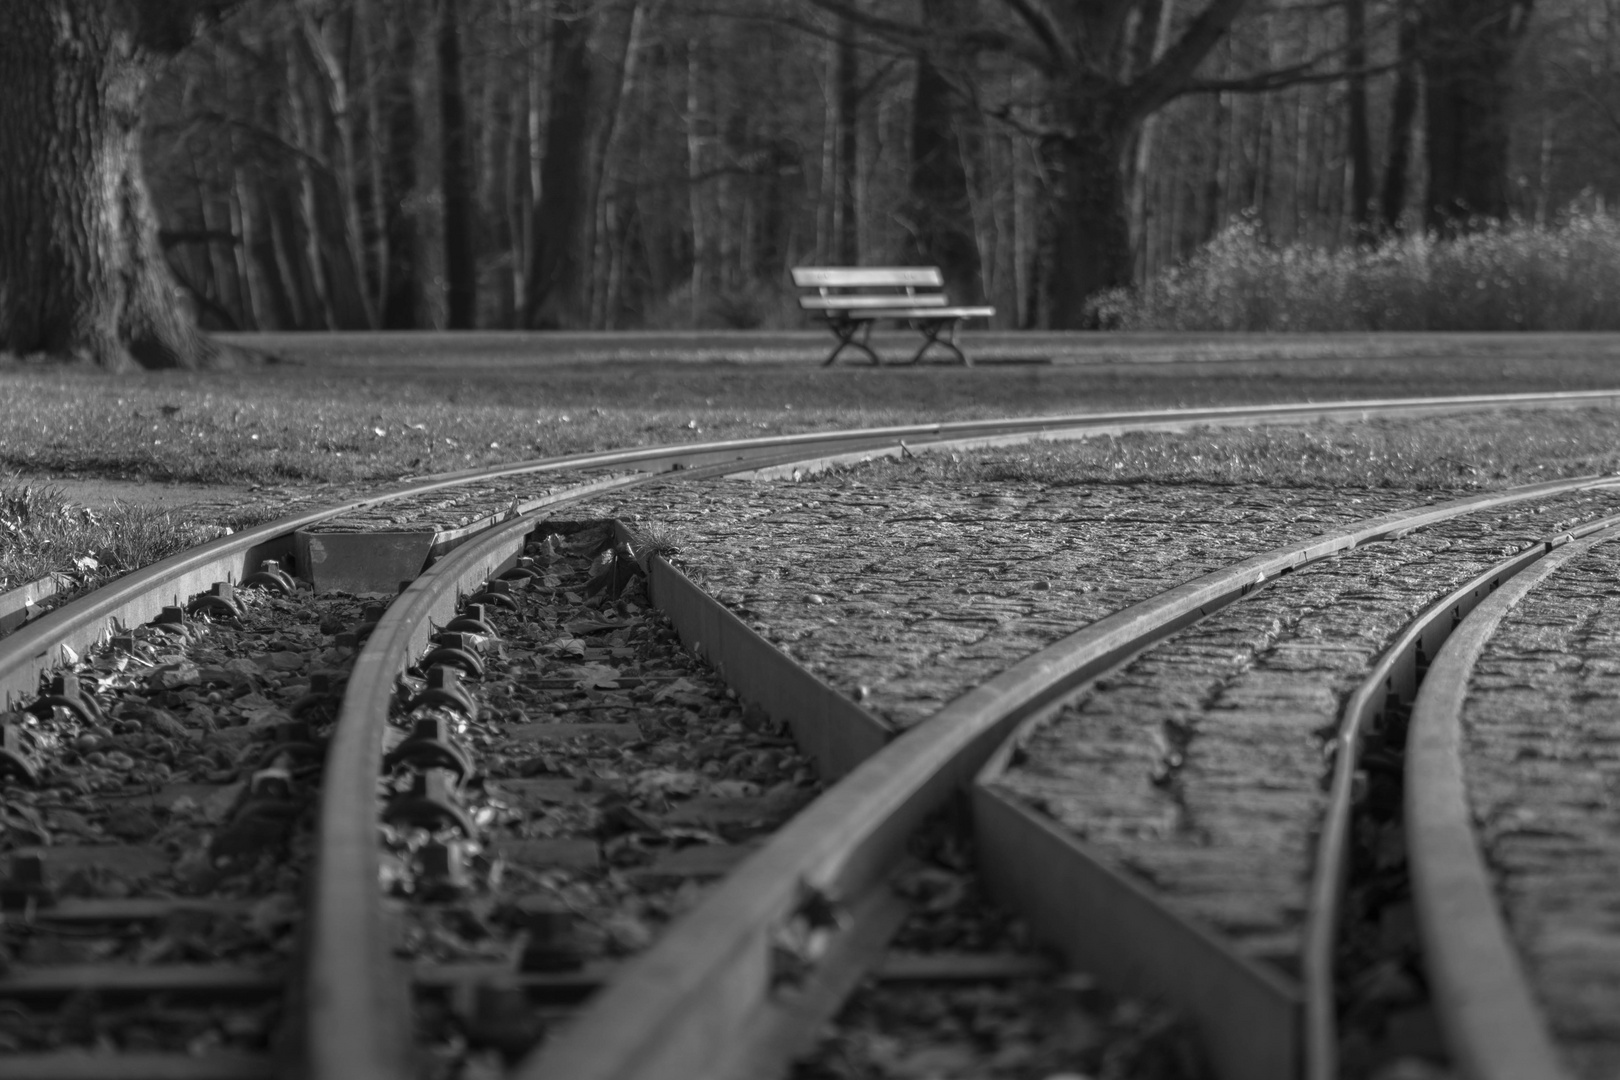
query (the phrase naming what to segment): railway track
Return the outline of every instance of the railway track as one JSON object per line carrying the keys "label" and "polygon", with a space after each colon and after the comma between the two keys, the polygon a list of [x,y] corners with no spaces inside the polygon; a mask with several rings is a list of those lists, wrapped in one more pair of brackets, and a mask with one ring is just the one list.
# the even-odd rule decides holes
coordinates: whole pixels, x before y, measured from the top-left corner
{"label": "railway track", "polygon": [[[1331,565],[1513,507],[1554,505],[1563,531],[1538,539],[1533,556],[1600,522],[1611,497],[1601,480],[1563,482],[1375,517],[1236,562],[1094,622],[969,691],[904,733],[779,652],[680,574],[655,533],[569,519],[569,506],[679,470],[680,478],[761,470],[803,474],[839,458],[1042,437],[1080,437],[1129,425],[1244,422],[1235,410],[976,424],[600,455],[430,481],[401,497],[442,501],[424,514],[376,499],[266,527],[156,566],[22,628],[0,643],[7,721],[4,1023],[6,1076],[400,1076],[427,1065],[439,1075],[592,1076],[761,1075],[807,1049],[817,1028],[862,979],[1022,977],[1043,968],[1034,955],[876,960],[914,914],[919,867],[905,853],[919,827],[978,833],[987,885],[1069,961],[1123,989],[1173,1000],[1220,1075],[1332,1075],[1338,1055],[1330,972],[1350,851],[1359,748],[1387,701],[1318,741],[1339,748],[1332,796],[1319,812],[1329,845],[1297,923],[1249,948],[1209,915],[1142,888],[1125,856],[1074,843],[1057,815],[1007,796],[1020,753],[1098,697],[1099,676],[1145,662],[1220,618]],[[282,567],[316,576],[317,553],[338,581],[375,561],[391,603],[299,586]],[[1424,598],[1478,585],[1477,551],[1430,576]],[[401,536],[385,556],[340,553],[341,539],[376,531],[381,518]],[[972,825],[938,825],[937,817],[972,780]],[[1463,598],[1416,620],[1386,613],[1389,629],[1449,622]],[[1284,423],[1332,410],[1265,410]],[[1386,661],[1394,673],[1413,650],[1397,642]],[[1090,905],[1082,934],[1072,918],[1077,895]],[[1404,408],[1489,407],[1473,399]],[[1157,763],[1185,772],[1160,746]]]}

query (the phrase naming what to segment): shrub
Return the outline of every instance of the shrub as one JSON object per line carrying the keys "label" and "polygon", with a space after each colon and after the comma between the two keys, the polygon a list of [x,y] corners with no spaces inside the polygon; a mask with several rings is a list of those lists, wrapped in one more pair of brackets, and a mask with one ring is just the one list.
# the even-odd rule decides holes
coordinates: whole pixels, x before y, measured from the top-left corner
{"label": "shrub", "polygon": [[1423,236],[1392,238],[1372,247],[1332,250],[1296,245],[1278,247],[1268,244],[1250,218],[1234,223],[1182,265],[1158,277],[1137,292],[1119,291],[1105,295],[1095,304],[1103,323],[1125,329],[1266,331],[1587,331],[1620,329],[1620,221],[1602,212],[1574,212],[1549,227],[1522,223],[1492,224],[1449,241]]}

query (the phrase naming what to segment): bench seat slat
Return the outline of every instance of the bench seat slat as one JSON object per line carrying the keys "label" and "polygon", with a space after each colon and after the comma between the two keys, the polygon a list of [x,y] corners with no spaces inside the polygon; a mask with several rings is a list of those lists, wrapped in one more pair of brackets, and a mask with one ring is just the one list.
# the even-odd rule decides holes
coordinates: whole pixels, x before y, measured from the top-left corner
{"label": "bench seat slat", "polygon": [[797,267],[792,269],[792,276],[795,286],[802,288],[923,287],[943,287],[943,275],[938,267],[856,267],[844,268],[822,267]]}
{"label": "bench seat slat", "polygon": [[938,319],[991,318],[996,310],[992,307],[944,306],[919,306],[907,307],[890,306],[878,308],[868,308],[838,312],[845,317],[854,320],[909,319]]}
{"label": "bench seat slat", "polygon": [[907,295],[812,295],[801,297],[799,301],[802,309],[809,311],[853,311],[862,309],[906,307],[943,307],[949,305],[948,297],[942,293]]}

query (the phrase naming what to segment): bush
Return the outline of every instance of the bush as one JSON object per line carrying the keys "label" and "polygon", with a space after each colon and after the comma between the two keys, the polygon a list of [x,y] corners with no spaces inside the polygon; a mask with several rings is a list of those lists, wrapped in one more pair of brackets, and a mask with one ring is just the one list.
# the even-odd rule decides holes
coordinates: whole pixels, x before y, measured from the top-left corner
{"label": "bush", "polygon": [[1138,292],[1116,291],[1095,302],[1102,324],[1128,329],[1208,331],[1594,331],[1620,328],[1620,221],[1602,212],[1572,213],[1552,226],[1493,224],[1450,241],[1421,236],[1391,239],[1372,247],[1334,251],[1304,246],[1275,247],[1266,243],[1252,219],[1236,222],[1184,264],[1151,281]]}

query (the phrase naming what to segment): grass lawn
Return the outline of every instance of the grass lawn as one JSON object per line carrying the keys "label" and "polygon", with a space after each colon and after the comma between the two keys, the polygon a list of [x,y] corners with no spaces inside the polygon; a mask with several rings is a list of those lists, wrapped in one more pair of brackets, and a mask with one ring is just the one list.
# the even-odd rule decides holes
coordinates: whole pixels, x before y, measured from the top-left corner
{"label": "grass lawn", "polygon": [[[779,335],[287,335],[242,339],[272,351],[282,362],[237,371],[145,373],[119,376],[0,360],[0,476],[34,483],[41,477],[95,477],[233,485],[390,482],[408,476],[589,450],[833,428],[996,416],[1203,405],[1620,387],[1620,337],[1599,335],[1378,335],[1262,336],[983,334],[970,341],[980,366],[872,367],[847,363],[822,369],[826,334]],[[1503,483],[1615,467],[1616,428],[1608,413],[1592,410],[1527,427],[1482,418],[1435,443],[1424,420],[1307,431],[1144,436],[1065,451],[1053,459],[1089,483],[1179,478],[1188,482],[1385,483],[1412,487]],[[38,531],[15,512],[0,518],[0,589],[63,563],[59,544],[32,561],[19,555]],[[157,530],[184,547],[203,525],[175,510]],[[109,550],[89,537],[66,540],[72,560]],[[30,511],[54,529],[75,511]]]}

